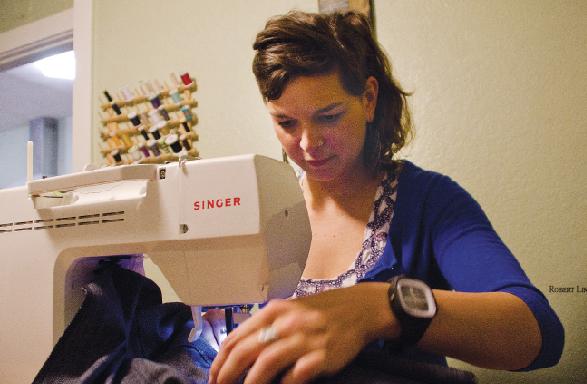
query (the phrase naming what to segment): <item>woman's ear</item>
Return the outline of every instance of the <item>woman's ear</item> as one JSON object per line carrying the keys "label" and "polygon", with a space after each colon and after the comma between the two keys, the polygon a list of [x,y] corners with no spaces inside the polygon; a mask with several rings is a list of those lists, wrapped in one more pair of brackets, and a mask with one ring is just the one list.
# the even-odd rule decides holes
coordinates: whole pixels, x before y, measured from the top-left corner
{"label": "woman's ear", "polygon": [[369,123],[373,122],[375,113],[375,109],[377,104],[378,92],[378,82],[373,76],[369,76],[366,81],[365,84],[363,96],[363,102],[366,114],[366,118]]}

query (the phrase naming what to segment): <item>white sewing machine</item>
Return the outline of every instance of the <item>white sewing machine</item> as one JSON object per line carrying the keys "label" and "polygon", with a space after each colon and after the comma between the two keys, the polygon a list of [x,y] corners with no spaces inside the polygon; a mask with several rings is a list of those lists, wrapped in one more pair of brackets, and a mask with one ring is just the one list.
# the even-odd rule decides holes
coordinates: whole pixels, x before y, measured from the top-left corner
{"label": "white sewing machine", "polygon": [[0,255],[2,262],[0,273],[1,294],[0,313],[0,383],[30,383],[79,307],[83,298],[80,287],[90,281],[92,271],[100,260],[111,256],[132,255],[128,265],[141,265],[143,255],[150,258],[160,269],[182,301],[193,306],[217,306],[264,302],[269,299],[291,295],[304,268],[311,235],[304,199],[293,171],[287,164],[256,155],[240,156],[161,165],[135,165],[101,169],[28,182],[27,187],[0,190]]}

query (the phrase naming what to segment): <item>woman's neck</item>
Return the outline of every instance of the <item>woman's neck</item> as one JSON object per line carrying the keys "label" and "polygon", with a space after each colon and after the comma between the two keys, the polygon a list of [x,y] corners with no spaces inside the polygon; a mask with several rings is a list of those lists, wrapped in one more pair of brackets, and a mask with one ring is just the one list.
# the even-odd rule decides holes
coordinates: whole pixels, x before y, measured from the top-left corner
{"label": "woman's neck", "polygon": [[324,181],[314,180],[306,176],[303,183],[304,194],[306,199],[314,209],[320,209],[332,203],[342,207],[347,206],[351,207],[356,204],[357,200],[372,199],[377,188],[381,180],[381,173],[368,170],[363,167],[363,169],[343,175],[334,180],[328,181]]}

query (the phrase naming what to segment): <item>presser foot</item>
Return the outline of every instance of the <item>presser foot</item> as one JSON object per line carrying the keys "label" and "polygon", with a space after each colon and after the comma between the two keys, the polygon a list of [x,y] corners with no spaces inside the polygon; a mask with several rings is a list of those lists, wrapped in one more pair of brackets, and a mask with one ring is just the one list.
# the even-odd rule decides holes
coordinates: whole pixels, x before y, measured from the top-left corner
{"label": "presser foot", "polygon": [[202,306],[191,306],[192,317],[194,321],[194,328],[192,328],[188,337],[188,342],[193,342],[199,338],[202,332],[203,327],[202,310]]}

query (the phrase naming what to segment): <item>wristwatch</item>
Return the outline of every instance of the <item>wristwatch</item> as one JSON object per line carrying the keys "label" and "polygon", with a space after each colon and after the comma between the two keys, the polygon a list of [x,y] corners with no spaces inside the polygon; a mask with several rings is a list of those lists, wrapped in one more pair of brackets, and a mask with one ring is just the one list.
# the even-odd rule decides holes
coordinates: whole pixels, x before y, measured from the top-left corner
{"label": "wristwatch", "polygon": [[409,278],[401,275],[387,281],[391,284],[388,291],[389,303],[392,311],[399,322],[401,327],[401,334],[398,340],[399,347],[404,348],[414,345],[420,340],[437,312],[437,306],[432,291],[428,285],[421,280]]}

